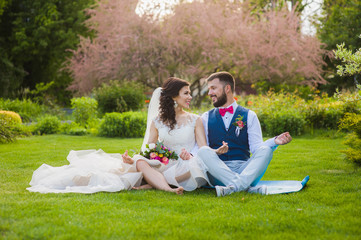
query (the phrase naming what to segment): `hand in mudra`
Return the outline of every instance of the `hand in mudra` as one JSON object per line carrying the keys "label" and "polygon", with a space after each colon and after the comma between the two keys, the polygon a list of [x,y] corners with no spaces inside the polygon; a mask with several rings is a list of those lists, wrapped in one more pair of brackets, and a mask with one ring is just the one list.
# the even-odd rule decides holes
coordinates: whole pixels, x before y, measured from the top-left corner
{"label": "hand in mudra", "polygon": [[288,133],[290,132],[286,132],[284,133],[283,133],[277,136],[275,140],[275,143],[278,145],[283,145],[288,143],[291,142],[292,138],[290,134]]}
{"label": "hand in mudra", "polygon": [[126,150],[124,154],[121,155],[123,159],[124,163],[131,164],[135,163],[134,162],[134,161],[128,154],[128,150]]}
{"label": "hand in mudra", "polygon": [[222,141],[222,143],[223,145],[214,151],[219,155],[223,154],[227,152],[228,152],[229,146],[228,148],[228,143],[227,143],[224,141]]}

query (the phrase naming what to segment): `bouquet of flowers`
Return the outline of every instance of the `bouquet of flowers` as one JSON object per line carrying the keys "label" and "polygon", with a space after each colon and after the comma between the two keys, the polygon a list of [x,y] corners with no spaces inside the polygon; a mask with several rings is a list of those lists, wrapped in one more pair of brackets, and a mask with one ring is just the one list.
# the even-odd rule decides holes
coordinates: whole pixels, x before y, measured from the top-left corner
{"label": "bouquet of flowers", "polygon": [[163,145],[163,142],[159,142],[159,140],[156,144],[152,143],[151,144],[147,144],[146,147],[147,149],[144,151],[140,152],[140,155],[152,160],[158,160],[164,164],[166,165],[168,164],[170,159],[178,160],[178,155],[173,151],[172,151]]}

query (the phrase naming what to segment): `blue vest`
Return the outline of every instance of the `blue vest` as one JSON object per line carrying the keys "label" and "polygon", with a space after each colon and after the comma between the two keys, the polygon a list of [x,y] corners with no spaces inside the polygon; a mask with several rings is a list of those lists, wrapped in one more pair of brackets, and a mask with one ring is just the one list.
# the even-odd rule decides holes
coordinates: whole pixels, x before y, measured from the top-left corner
{"label": "blue vest", "polygon": [[[212,149],[216,149],[222,146],[222,140],[228,143],[229,150],[226,154],[219,155],[220,159],[224,161],[241,160],[248,160],[250,157],[250,152],[249,148],[247,127],[248,109],[238,106],[236,109],[230,125],[228,131],[225,128],[224,123],[220,114],[218,108],[213,109],[209,111],[208,122],[208,135],[209,145]],[[246,124],[244,128],[240,130],[238,137],[236,134],[236,126],[232,125],[235,122],[239,115],[244,116],[242,121]]]}

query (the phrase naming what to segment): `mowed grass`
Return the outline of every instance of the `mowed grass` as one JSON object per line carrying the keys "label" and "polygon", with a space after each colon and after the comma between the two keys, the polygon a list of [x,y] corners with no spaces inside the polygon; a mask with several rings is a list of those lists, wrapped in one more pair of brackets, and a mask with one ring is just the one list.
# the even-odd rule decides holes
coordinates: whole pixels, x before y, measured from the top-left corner
{"label": "mowed grass", "polygon": [[55,166],[67,164],[66,156],[70,150],[93,149],[102,149],[108,153],[123,152],[127,149],[139,149],[143,139],[115,139],[81,136],[48,135],[50,136],[36,136],[20,139],[15,143],[0,145],[0,203],[1,210],[0,229],[0,238],[7,239],[361,239],[361,170],[345,160],[339,150],[345,148],[341,138],[332,139],[312,137],[295,138],[290,144],[278,148],[263,180],[302,180],[306,175],[310,175],[310,180],[305,189],[297,193],[266,196],[242,192],[221,198],[216,197],[213,189],[200,189],[193,192],[187,192],[182,196],[156,190],[126,191],[115,193],[75,194],[48,194],[32,193],[27,191],[33,172],[43,163]]}

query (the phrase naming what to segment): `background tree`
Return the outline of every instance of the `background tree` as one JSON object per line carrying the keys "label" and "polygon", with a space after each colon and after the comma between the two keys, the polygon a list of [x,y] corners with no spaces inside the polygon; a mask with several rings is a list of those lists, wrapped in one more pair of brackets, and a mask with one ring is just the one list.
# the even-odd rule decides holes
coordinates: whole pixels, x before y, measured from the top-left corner
{"label": "background tree", "polygon": [[88,8],[93,1],[91,0],[80,0],[76,1],[68,0],[10,0],[5,2],[0,19],[0,51],[1,55],[0,62],[1,89],[0,94],[1,97],[18,97],[24,94],[25,89],[35,89],[36,85],[40,83],[44,84],[54,81],[49,91],[61,100],[70,98],[65,90],[71,81],[71,79],[67,73],[60,71],[63,61],[72,54],[65,50],[75,48],[80,40],[78,34],[89,36],[90,34],[87,29],[83,24],[86,16],[82,9]]}
{"label": "background tree", "polygon": [[[341,43],[343,44],[337,45],[337,49],[338,50],[334,51],[335,55],[336,58],[341,60],[343,64],[344,65],[339,65],[337,66],[338,72],[337,70],[338,75],[342,76],[345,75],[351,75],[360,74],[361,72],[361,48],[360,48],[354,53],[350,50],[345,49],[345,43]],[[361,35],[358,37],[361,38]]]}
{"label": "background tree", "polygon": [[258,16],[250,14],[251,9],[238,1],[196,1],[180,4],[174,8],[174,14],[170,15],[159,21],[151,15],[137,16],[134,11],[136,5],[135,1],[126,0],[122,1],[97,1],[97,7],[90,11],[91,15],[86,25],[97,33],[92,40],[82,37],[80,45],[70,60],[69,68],[73,74],[74,80],[72,88],[84,93],[89,92],[95,87],[112,79],[127,79],[141,82],[146,85],[153,88],[158,86],[169,76],[177,76],[192,81],[192,89],[200,94],[202,90],[204,77],[217,70],[224,70],[232,72],[240,82],[249,83],[260,81],[283,83],[311,84],[324,82],[320,74],[323,62],[321,44],[316,38],[302,35],[299,30],[299,16],[293,11],[271,11]]}
{"label": "background tree", "polygon": [[297,12],[301,13],[304,9],[305,5],[309,3],[307,1],[299,0],[249,0],[249,5],[253,8],[255,13],[263,12],[267,12],[271,10],[274,11],[281,10],[285,8],[289,8],[290,10],[295,9]]}
{"label": "background tree", "polygon": [[[323,15],[318,26],[318,36],[325,45],[327,50],[335,50],[337,45],[344,42],[352,52],[360,48],[361,48],[361,39],[358,37],[361,32],[361,2],[358,0],[324,0],[323,9]],[[357,80],[360,81],[360,75],[358,74],[351,76],[346,75],[340,76],[336,74],[337,69],[336,66],[341,64],[341,60],[335,60],[333,56],[329,57],[326,57],[327,66],[325,69],[327,73],[326,78],[330,84],[325,85],[321,88],[326,90],[332,94],[336,88],[345,88],[354,87]]]}

